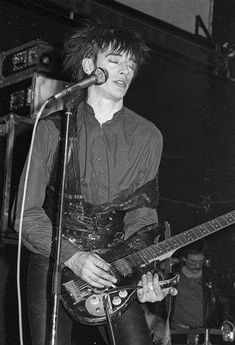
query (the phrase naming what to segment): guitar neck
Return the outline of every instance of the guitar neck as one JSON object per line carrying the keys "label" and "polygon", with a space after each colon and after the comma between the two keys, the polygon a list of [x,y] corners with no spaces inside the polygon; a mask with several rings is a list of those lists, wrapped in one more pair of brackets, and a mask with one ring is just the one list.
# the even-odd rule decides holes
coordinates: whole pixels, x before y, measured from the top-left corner
{"label": "guitar neck", "polygon": [[235,223],[235,210],[228,213],[218,217],[212,220],[190,229],[186,231],[176,235],[157,244],[151,245],[151,246],[134,253],[125,258],[130,263],[134,266],[143,266],[149,264],[150,262],[158,260],[161,261],[169,257],[177,250],[200,239],[205,237],[222,229],[234,223]]}

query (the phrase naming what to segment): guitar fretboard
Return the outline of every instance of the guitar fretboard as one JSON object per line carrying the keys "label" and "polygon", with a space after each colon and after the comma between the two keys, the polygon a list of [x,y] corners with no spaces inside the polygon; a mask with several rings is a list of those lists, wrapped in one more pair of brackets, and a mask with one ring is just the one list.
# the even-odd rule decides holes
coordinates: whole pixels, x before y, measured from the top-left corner
{"label": "guitar fretboard", "polygon": [[151,261],[155,261],[164,256],[164,259],[171,256],[176,250],[196,241],[220,230],[234,223],[235,223],[235,210],[220,216],[212,220],[190,229],[186,231],[176,235],[157,244],[152,245],[148,247],[137,252],[133,253],[129,255],[124,258],[118,260],[113,263],[113,270],[116,271],[116,269],[121,273],[128,273],[130,267],[139,267],[144,265],[148,265]]}

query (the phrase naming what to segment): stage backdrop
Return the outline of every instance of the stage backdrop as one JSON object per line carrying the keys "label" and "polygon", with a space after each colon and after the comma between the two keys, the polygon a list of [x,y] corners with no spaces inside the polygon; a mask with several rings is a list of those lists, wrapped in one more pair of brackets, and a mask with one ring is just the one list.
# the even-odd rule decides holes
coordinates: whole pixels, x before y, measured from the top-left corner
{"label": "stage backdrop", "polygon": [[[198,14],[201,17],[208,31],[211,33],[212,29],[213,0],[150,0],[145,1],[141,0],[116,0],[116,1],[152,16],[156,18],[178,27],[189,32],[194,33],[195,31],[195,18]],[[200,34],[205,35],[201,30]]]}

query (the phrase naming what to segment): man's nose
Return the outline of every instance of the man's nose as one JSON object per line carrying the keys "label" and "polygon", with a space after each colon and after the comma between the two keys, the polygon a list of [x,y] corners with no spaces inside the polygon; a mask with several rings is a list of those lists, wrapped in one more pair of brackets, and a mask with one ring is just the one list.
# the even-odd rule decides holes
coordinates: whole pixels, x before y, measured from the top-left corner
{"label": "man's nose", "polygon": [[122,63],[120,66],[120,73],[124,74],[128,74],[129,73],[129,69],[127,63]]}

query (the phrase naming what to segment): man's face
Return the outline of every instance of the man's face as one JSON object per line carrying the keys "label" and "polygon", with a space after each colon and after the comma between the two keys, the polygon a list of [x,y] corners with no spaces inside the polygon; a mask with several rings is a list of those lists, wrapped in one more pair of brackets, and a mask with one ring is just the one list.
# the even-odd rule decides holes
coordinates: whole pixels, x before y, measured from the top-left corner
{"label": "man's face", "polygon": [[112,52],[111,47],[104,52],[99,52],[97,58],[96,65],[107,70],[109,76],[106,82],[102,85],[96,86],[96,92],[98,92],[100,96],[116,101],[121,100],[125,95],[131,83],[136,69],[136,65],[135,61],[131,58],[130,54],[123,52],[118,53]]}
{"label": "man's face", "polygon": [[197,273],[201,270],[203,265],[205,261],[205,257],[203,253],[200,253],[196,254],[188,254],[187,258],[185,258],[185,265],[188,270],[189,271],[195,274]]}

